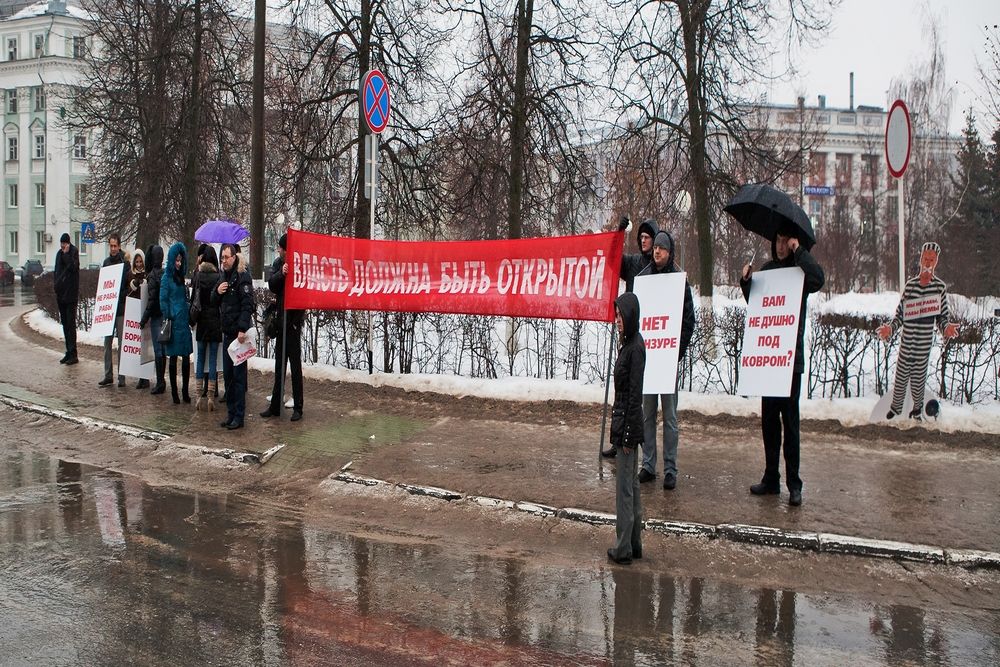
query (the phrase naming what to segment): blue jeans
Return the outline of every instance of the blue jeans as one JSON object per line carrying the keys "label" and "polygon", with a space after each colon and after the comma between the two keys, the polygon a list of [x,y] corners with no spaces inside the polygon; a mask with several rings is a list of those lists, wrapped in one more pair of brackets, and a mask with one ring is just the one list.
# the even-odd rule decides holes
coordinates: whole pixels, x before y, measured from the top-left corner
{"label": "blue jeans", "polygon": [[642,467],[650,473],[656,475],[657,452],[656,437],[657,399],[659,398],[662,407],[663,417],[663,443],[664,475],[673,474],[676,478],[677,470],[676,461],[679,435],[677,420],[677,393],[672,394],[643,394],[644,439],[642,447],[643,451]]}
{"label": "blue jeans", "polygon": [[219,342],[207,341],[197,341],[197,348],[196,378],[200,380],[204,375],[206,352],[208,356],[208,375],[210,379],[214,379],[217,373],[217,359],[219,346]]}

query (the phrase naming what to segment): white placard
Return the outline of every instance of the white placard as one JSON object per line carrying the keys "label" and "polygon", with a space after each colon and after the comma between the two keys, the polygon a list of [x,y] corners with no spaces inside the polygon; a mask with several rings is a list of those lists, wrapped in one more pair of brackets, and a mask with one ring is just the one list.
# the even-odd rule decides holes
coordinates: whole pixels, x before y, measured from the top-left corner
{"label": "white placard", "polygon": [[257,347],[252,332],[246,332],[245,342],[240,343],[238,338],[234,339],[228,348],[227,352],[232,360],[233,364],[237,366],[245,362],[250,358],[256,355],[257,351]]}
{"label": "white placard", "polygon": [[633,290],[640,304],[640,332],[645,342],[646,360],[643,387],[643,394],[675,394],[679,356],[679,351],[686,278],[686,272],[676,272],[636,277]]}
{"label": "white placard", "polygon": [[117,314],[118,301],[123,273],[123,264],[113,264],[101,268],[98,280],[98,285],[96,293],[94,311],[91,326],[91,333],[100,336],[108,336],[113,334],[115,321]]}
{"label": "white placard", "polygon": [[142,304],[140,299],[128,297],[126,301],[123,326],[122,347],[120,351],[120,363],[119,374],[130,377],[145,379],[152,379],[155,375],[155,361],[143,363],[142,357],[143,343],[143,336],[149,337],[149,326],[142,330],[140,324],[142,313]]}
{"label": "white placard", "polygon": [[804,280],[804,273],[797,267],[753,272],[744,331],[743,346],[739,362],[739,379],[737,394],[747,396],[788,397],[790,393]]}

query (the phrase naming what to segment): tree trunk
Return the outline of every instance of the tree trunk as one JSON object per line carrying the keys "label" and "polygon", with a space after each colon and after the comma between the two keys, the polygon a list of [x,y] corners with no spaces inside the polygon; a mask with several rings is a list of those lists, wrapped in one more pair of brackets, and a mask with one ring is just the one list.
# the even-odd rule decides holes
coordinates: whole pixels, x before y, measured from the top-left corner
{"label": "tree trunk", "polygon": [[180,237],[188,242],[194,239],[194,233],[200,224],[198,183],[200,166],[201,101],[202,39],[202,25],[201,0],[194,0],[194,34],[192,60],[192,73],[190,91],[190,99],[187,111],[186,155],[182,197],[183,207],[183,232]]}
{"label": "tree trunk", "polygon": [[522,200],[524,185],[525,144],[527,128],[527,76],[533,8],[533,0],[518,0],[516,17],[517,27],[516,59],[511,124],[510,178],[508,204],[508,238],[517,239],[522,237]]}

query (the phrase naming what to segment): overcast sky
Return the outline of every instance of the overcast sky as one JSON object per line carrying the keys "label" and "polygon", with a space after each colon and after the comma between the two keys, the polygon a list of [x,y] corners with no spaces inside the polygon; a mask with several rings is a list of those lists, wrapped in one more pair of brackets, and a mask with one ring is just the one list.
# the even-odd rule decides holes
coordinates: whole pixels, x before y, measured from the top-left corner
{"label": "overcast sky", "polygon": [[773,103],[794,103],[799,94],[805,95],[810,104],[815,104],[818,94],[826,95],[828,106],[849,107],[849,72],[855,72],[855,103],[888,108],[887,92],[892,79],[906,78],[915,64],[927,58],[927,25],[933,16],[941,27],[948,83],[953,87],[955,95],[949,127],[954,133],[962,130],[965,109],[975,103],[975,97],[981,90],[975,60],[985,61],[985,25],[1000,24],[1000,0],[843,0],[830,33],[818,47],[805,49],[799,54],[798,65],[801,74],[791,82],[772,85],[769,96]]}

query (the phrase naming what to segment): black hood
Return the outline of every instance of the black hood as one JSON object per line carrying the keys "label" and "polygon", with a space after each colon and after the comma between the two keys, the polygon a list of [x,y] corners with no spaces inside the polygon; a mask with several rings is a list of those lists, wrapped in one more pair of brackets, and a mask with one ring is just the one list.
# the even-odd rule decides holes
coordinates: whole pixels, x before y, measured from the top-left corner
{"label": "black hood", "polygon": [[624,327],[624,338],[629,339],[639,331],[639,326],[640,308],[638,299],[634,293],[630,292],[625,292],[617,297],[615,304],[622,317]]}
{"label": "black hood", "polygon": [[147,270],[157,270],[162,269],[164,255],[162,247],[158,245],[153,245],[148,248],[146,255],[147,265]]}
{"label": "black hood", "polygon": [[[641,243],[639,240],[639,236],[644,232],[648,233],[653,240],[656,236],[659,231],[660,231],[656,222],[652,219],[647,219],[639,224],[636,234],[636,239],[641,251]],[[651,256],[652,249],[647,255]]]}

